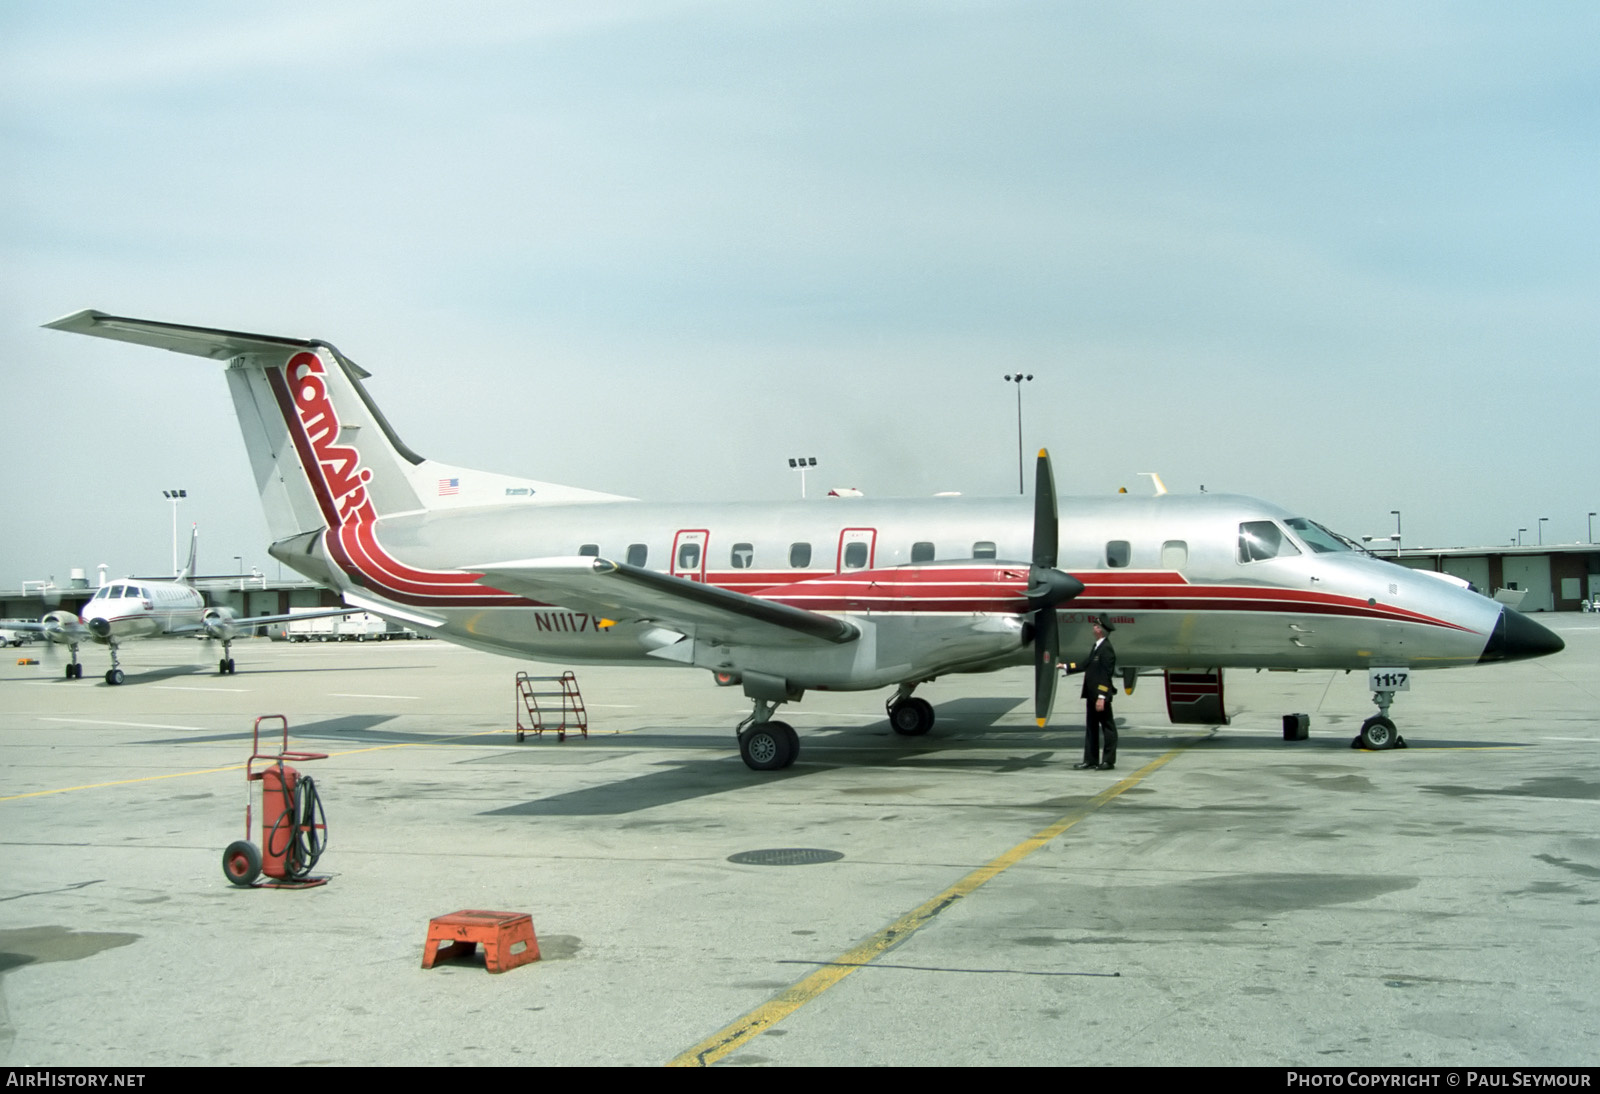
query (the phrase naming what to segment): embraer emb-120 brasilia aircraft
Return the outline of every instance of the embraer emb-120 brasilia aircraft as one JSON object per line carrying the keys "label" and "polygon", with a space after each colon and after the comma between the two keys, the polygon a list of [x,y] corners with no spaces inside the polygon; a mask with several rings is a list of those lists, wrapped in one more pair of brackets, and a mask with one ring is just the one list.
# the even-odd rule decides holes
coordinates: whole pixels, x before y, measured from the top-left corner
{"label": "embraer emb-120 brasilia aircraft", "polygon": [[1564,643],[1546,628],[1474,591],[1367,555],[1316,523],[1255,499],[1223,495],[1069,498],[1060,518],[1049,459],[1040,452],[1034,499],[857,499],[783,503],[659,504],[435,463],[414,453],[397,436],[360,382],[369,375],[327,342],[151,322],[83,310],[46,326],[226,361],[226,373],[272,535],[272,556],[362,608],[469,647],[543,661],[693,666],[740,685],[754,707],[737,732],[742,757],[752,769],[786,768],[799,754],[795,731],[771,715],[809,690],[896,689],[886,704],[890,723],[901,734],[927,733],[935,712],[913,689],[942,675],[1035,665],[1035,715],[1041,727],[1050,716],[1062,649],[1088,648],[1090,620],[1104,613],[1114,619],[1125,687],[1141,672],[1164,675],[1169,716],[1177,723],[1225,725],[1222,672],[1227,668],[1369,670],[1379,712],[1364,723],[1359,741],[1370,748],[1392,747],[1399,739],[1387,707],[1412,671],[1557,653]]}

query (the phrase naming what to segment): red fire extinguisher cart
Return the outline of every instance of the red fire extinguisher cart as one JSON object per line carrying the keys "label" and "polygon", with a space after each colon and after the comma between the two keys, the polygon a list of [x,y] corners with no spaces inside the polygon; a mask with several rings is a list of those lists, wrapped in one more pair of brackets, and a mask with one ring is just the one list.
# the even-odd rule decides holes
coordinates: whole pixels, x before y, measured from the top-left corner
{"label": "red fire extinguisher cart", "polygon": [[[246,837],[229,845],[223,855],[224,874],[234,886],[253,887],[263,873],[270,880],[261,884],[278,887],[302,888],[325,884],[328,879],[308,876],[326,845],[327,823],[313,780],[287,763],[327,759],[327,754],[288,751],[288,721],[282,714],[256,717],[253,727],[252,753],[246,765]],[[251,842],[252,818],[249,782],[262,783],[261,847]],[[260,724],[276,720],[283,731],[280,750],[273,754],[260,751]]]}

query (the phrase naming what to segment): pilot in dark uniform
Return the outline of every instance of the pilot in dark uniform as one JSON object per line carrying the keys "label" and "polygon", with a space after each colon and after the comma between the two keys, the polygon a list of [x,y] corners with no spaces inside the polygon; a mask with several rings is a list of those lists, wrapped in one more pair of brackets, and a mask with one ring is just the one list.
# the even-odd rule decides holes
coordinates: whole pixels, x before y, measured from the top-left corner
{"label": "pilot in dark uniform", "polygon": [[1117,738],[1112,706],[1115,693],[1116,662],[1114,649],[1107,636],[1114,628],[1103,614],[1093,622],[1095,643],[1083,666],[1084,678],[1082,696],[1086,701],[1086,729],[1083,761],[1073,766],[1078,769],[1113,770],[1115,765]]}

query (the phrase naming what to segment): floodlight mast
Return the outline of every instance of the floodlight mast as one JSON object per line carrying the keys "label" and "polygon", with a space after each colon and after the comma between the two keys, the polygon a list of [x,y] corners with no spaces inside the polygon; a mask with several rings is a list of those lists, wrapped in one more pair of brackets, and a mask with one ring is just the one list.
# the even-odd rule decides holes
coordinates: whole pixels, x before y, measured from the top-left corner
{"label": "floodlight mast", "polygon": [[187,493],[185,489],[169,489],[163,491],[163,496],[167,498],[171,504],[172,514],[172,571],[175,576],[179,575],[177,533],[177,519],[176,514],[178,501],[185,498]]}

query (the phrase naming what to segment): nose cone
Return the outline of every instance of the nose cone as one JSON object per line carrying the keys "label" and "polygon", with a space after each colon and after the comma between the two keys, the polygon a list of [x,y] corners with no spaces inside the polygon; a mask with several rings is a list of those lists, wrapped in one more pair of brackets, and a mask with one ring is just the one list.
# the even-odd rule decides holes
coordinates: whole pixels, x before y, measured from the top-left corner
{"label": "nose cone", "polygon": [[1564,649],[1564,641],[1556,634],[1522,614],[1510,608],[1504,608],[1500,618],[1480,657],[1480,663],[1518,660],[1554,654]]}

